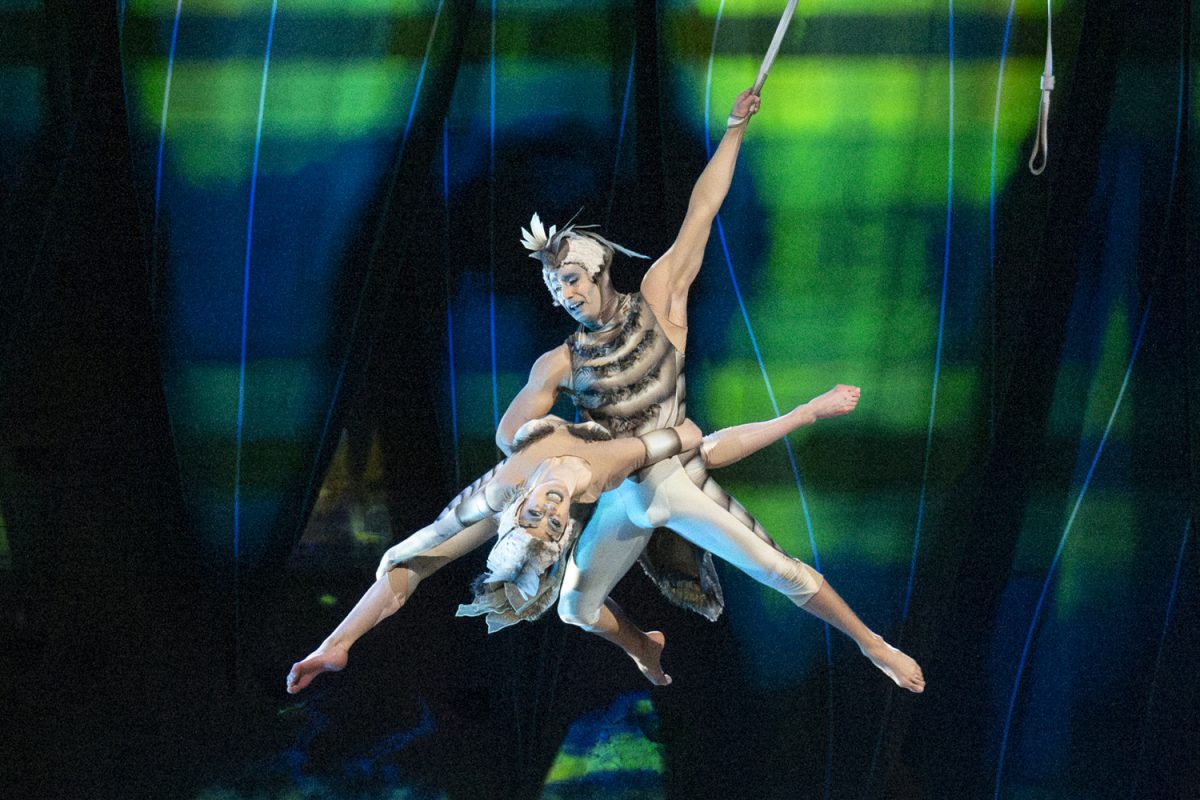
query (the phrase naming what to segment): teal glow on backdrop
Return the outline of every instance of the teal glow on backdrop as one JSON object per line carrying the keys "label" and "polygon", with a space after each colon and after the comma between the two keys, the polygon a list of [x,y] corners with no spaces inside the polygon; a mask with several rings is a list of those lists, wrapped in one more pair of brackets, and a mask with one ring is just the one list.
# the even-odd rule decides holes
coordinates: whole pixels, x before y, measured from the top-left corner
{"label": "teal glow on backdrop", "polygon": [[[415,108],[439,3],[290,1],[129,0],[122,32],[126,85],[160,318],[165,381],[181,475],[198,535],[220,556],[256,563],[274,537],[295,538],[349,405],[363,388],[346,374],[352,349],[397,346],[388,328],[358,314],[375,273],[432,270],[445,280],[444,314],[423,321],[445,342],[429,369],[439,395],[437,431],[422,431],[468,477],[494,463],[493,428],[537,355],[561,342],[573,327],[550,303],[517,234],[533,212],[559,225],[576,212],[634,250],[661,252],[734,95],[753,81],[781,2],[671,2],[655,7],[657,65],[646,63],[631,4],[476,3],[427,171],[431,212],[381,219],[381,202]],[[1044,3],[851,1],[803,3],[768,82],[691,302],[689,410],[706,430],[785,411],[840,381],[863,386],[863,401],[851,417],[820,425],[731,468],[721,479],[792,554],[816,562],[868,624],[889,636],[911,635],[934,555],[958,521],[948,516],[997,433],[1022,364],[1006,364],[996,349],[1023,321],[1005,320],[1001,289],[1047,239],[1049,176],[1031,186],[1024,172],[1037,111]],[[1099,149],[1099,177],[1071,261],[1077,272],[1044,436],[1023,444],[1048,454],[1013,522],[1014,566],[988,646],[985,771],[1013,796],[1062,788],[1076,740],[1106,739],[1103,698],[1127,688],[1129,665],[1141,662],[1144,630],[1159,630],[1189,513],[1177,473],[1147,483],[1147,453],[1172,439],[1152,387],[1163,365],[1137,343],[1166,336],[1147,297],[1169,218],[1185,86],[1170,66],[1122,67]],[[794,692],[819,683],[825,791],[869,792],[891,700],[868,698],[865,723],[843,719],[863,702],[850,644],[822,638],[820,625],[777,596],[726,570],[728,613],[746,683],[761,692]],[[1056,8],[1057,110],[1074,85],[1083,7],[1067,2]],[[412,231],[415,249],[378,255],[372,236],[388,223]],[[414,318],[429,310],[398,292],[387,313]],[[617,263],[618,289],[632,289],[640,266]],[[955,529],[955,552],[971,551],[973,531]],[[661,89],[653,120],[646,113],[645,86]],[[36,86],[36,75],[14,72],[15,86]],[[1059,128],[1052,125],[1051,164],[1060,156]]]}
{"label": "teal glow on backdrop", "polygon": [[182,479],[200,535],[211,548],[255,563],[276,527],[295,523],[294,488],[311,472],[316,440],[337,385],[342,340],[335,306],[348,256],[373,197],[383,186],[413,104],[437,3],[285,3],[277,15],[271,4],[219,2],[129,2],[123,38],[132,131],[144,157],[136,161],[144,184],[154,187],[153,256],[162,327],[165,380]]}

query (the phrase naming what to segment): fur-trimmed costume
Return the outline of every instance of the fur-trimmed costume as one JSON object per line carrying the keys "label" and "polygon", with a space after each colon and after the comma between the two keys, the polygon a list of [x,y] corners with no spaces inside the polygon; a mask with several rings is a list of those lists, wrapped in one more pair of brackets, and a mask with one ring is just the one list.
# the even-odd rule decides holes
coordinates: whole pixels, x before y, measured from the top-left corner
{"label": "fur-trimmed costume", "polygon": [[537,619],[556,601],[563,576],[562,562],[568,550],[559,543],[535,539],[517,528],[500,537],[489,554],[487,565],[489,571],[476,579],[472,586],[474,601],[459,606],[455,616],[486,616],[489,634],[518,622]]}
{"label": "fur-trimmed costume", "polygon": [[[572,504],[570,525],[558,541],[536,539],[517,527],[503,531],[489,553],[486,573],[477,577],[472,586],[474,601],[459,606],[456,616],[485,616],[490,634],[518,622],[536,620],[557,601],[565,570],[566,562],[591,504]],[[596,423],[569,424],[555,416],[529,421],[518,432],[514,440],[514,452],[518,452],[545,438],[559,428],[563,428],[581,442],[607,441],[614,437]]]}
{"label": "fur-trimmed costume", "polygon": [[[674,425],[686,418],[686,393],[682,355],[670,342],[639,292],[622,296],[615,317],[622,323],[612,331],[590,332],[582,327],[565,341],[571,355],[572,374],[566,390],[584,415],[618,436],[629,436]],[[646,573],[670,601],[716,621],[723,608],[723,595],[711,556],[664,527],[656,531],[638,560]]]}

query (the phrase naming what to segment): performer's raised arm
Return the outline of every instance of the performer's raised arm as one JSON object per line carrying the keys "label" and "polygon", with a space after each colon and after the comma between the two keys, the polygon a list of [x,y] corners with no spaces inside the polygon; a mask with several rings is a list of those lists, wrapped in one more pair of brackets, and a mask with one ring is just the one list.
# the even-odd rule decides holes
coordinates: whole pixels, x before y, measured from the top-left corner
{"label": "performer's raised arm", "polygon": [[528,421],[545,416],[553,407],[562,384],[570,374],[570,354],[564,344],[542,355],[535,361],[526,384],[514,398],[501,419],[496,435],[496,444],[505,455],[511,455],[513,440],[518,430]]}
{"label": "performer's raised arm", "polygon": [[713,221],[729,190],[741,143],[749,118],[759,110],[760,98],[746,90],[737,97],[733,107],[732,115],[743,118],[743,123],[728,128],[715,152],[694,186],[684,221],[673,244],[648,270],[641,284],[641,292],[662,321],[668,321],[667,334],[677,348],[683,351],[687,320],[687,304],[688,292],[699,271]]}

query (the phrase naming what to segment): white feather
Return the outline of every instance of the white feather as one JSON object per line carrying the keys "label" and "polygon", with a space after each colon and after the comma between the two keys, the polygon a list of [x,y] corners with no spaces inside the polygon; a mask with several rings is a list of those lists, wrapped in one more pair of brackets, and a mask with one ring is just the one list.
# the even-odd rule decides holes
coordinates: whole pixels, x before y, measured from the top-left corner
{"label": "white feather", "polygon": [[522,245],[528,250],[536,252],[545,248],[549,240],[556,232],[556,226],[551,226],[548,236],[539,215],[534,213],[530,222],[529,229],[522,228]]}

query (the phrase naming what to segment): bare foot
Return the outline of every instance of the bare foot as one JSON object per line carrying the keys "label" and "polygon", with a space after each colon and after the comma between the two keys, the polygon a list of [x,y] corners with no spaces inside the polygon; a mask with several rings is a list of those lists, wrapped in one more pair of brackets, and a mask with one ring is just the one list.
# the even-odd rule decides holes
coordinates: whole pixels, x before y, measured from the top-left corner
{"label": "bare foot", "polygon": [[839,384],[828,391],[818,396],[805,404],[816,420],[831,418],[847,414],[854,410],[859,400],[861,392],[859,387]]}
{"label": "bare foot", "polygon": [[335,648],[318,649],[301,661],[294,664],[287,676],[287,693],[296,694],[309,685],[315,677],[324,672],[335,672],[344,669],[348,662],[348,654],[346,650]]}
{"label": "bare foot", "polygon": [[922,693],[925,688],[925,680],[921,669],[916,661],[898,649],[890,645],[878,635],[874,635],[874,642],[867,647],[860,648],[865,656],[878,668],[899,686],[915,693]]}
{"label": "bare foot", "polygon": [[662,670],[660,661],[665,644],[665,635],[659,631],[646,632],[645,636],[648,641],[648,650],[642,658],[631,656],[642,673],[654,686],[666,686],[672,683],[672,678]]}

